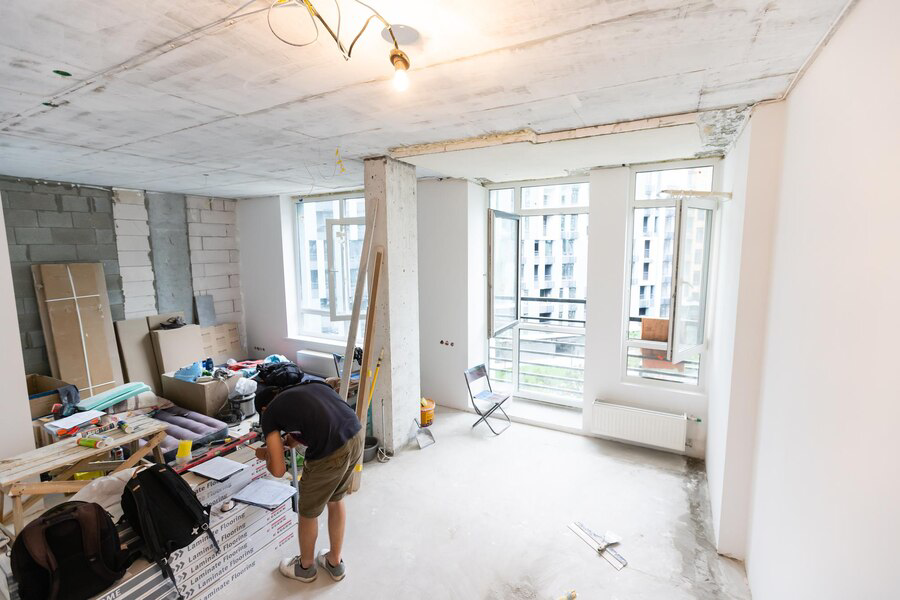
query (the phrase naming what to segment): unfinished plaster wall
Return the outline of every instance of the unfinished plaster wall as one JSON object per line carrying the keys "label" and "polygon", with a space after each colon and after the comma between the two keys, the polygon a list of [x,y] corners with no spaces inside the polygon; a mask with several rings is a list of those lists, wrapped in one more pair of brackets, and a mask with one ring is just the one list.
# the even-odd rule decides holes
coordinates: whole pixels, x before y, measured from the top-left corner
{"label": "unfinished plaster wall", "polygon": [[783,158],[776,217],[769,307],[760,399],[747,568],[754,599],[761,600],[788,598],[830,599],[849,598],[888,599],[900,597],[900,572],[896,565],[900,494],[900,437],[896,434],[900,416],[896,379],[896,341],[900,336],[900,322],[893,315],[900,292],[900,272],[895,265],[900,254],[900,203],[896,201],[900,92],[900,40],[895,31],[900,19],[900,3],[884,0],[860,1],[786,101]]}
{"label": "unfinished plaster wall", "polygon": [[183,311],[186,323],[194,323],[194,312],[190,254],[189,254],[185,196],[178,194],[148,192],[147,197],[153,269],[156,281],[157,307],[160,313]]}
{"label": "unfinished plaster wall", "polygon": [[117,249],[114,235],[110,190],[97,188],[0,177],[0,188],[6,225],[7,244],[15,294],[15,311],[12,306],[7,309],[17,315],[25,370],[30,373],[51,374],[36,299],[31,270],[32,264],[67,262],[99,262],[103,264],[113,320],[125,318]]}

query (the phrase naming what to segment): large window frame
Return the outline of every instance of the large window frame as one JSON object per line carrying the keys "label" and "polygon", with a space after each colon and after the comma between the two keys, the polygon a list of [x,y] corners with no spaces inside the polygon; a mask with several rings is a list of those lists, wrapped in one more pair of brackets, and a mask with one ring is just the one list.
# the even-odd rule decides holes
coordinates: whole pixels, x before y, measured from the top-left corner
{"label": "large window frame", "polygon": [[[298,197],[294,198],[294,257],[297,292],[297,327],[296,336],[304,339],[317,340],[334,346],[346,341],[346,333],[332,334],[304,329],[304,315],[317,315],[342,326],[347,322],[348,317],[336,314],[333,301],[335,284],[333,268],[329,268],[336,258],[330,243],[335,226],[352,225],[364,224],[364,215],[350,215],[348,209],[348,200],[364,199],[364,190],[359,189],[339,193]],[[318,251],[317,255],[325,258],[325,275],[318,278],[318,286],[328,286],[328,306],[315,308],[304,306],[304,296],[305,282],[311,279],[307,256],[310,240],[304,239],[300,225],[300,212],[305,204],[337,201],[338,211],[337,218],[325,219],[325,247]],[[352,306],[352,294],[349,300]]]}
{"label": "large window frame", "polygon": [[[620,370],[622,381],[626,383],[672,390],[687,393],[705,393],[708,371],[704,358],[708,350],[708,343],[711,333],[713,294],[715,283],[716,250],[718,243],[719,200],[714,197],[686,196],[680,197],[665,195],[661,197],[648,199],[636,199],[636,180],[639,173],[706,167],[712,168],[711,191],[719,189],[721,180],[721,160],[716,158],[635,165],[630,167],[627,217],[626,221],[627,241],[621,344],[621,359]],[[707,241],[709,249],[705,257],[705,283],[703,317],[703,342],[690,348],[690,356],[700,356],[700,364],[696,385],[628,374],[629,349],[645,349],[665,352],[667,360],[676,363],[685,358],[684,353],[675,353],[674,326],[677,317],[674,313],[680,286],[678,279],[683,241],[682,220],[684,213],[688,208],[701,208],[711,211],[710,232]],[[669,295],[669,305],[672,311],[669,316],[669,332],[667,341],[657,341],[629,339],[630,303],[633,288],[646,284],[642,281],[634,282],[632,276],[632,260],[635,250],[634,223],[636,208],[674,208],[675,230],[674,235],[672,284]]]}
{"label": "large window frame", "polygon": [[[585,319],[551,319],[559,323],[569,321],[578,325],[568,325],[527,322],[518,308],[519,318],[516,323],[504,328],[496,333],[510,333],[512,339],[511,355],[512,370],[511,389],[514,397],[575,408],[582,408],[584,399],[577,399],[520,388],[521,373],[519,368],[522,332],[534,331],[543,333],[582,336],[586,335]],[[522,208],[522,188],[572,184],[590,184],[589,176],[576,176],[559,178],[527,180],[486,185],[488,192],[499,190],[512,190],[513,206],[490,210],[506,213],[523,219],[532,216],[589,214],[590,194],[584,199],[584,204],[543,208]],[[557,302],[562,301],[570,303],[570,299],[522,297],[520,284],[519,295],[519,305],[523,301]],[[489,329],[485,341],[487,356],[491,356],[490,342],[493,332]],[[489,253],[487,269],[491,270],[491,257]],[[574,299],[575,303],[586,303],[586,299]],[[521,268],[522,256],[516,256]],[[539,277],[542,281],[545,275],[539,272]],[[532,273],[525,273],[524,277],[531,277]],[[519,231],[521,246],[522,226]],[[490,290],[491,283],[489,276],[488,285]],[[491,323],[491,314],[487,322]],[[562,252],[562,247],[555,251]],[[532,249],[526,248],[526,253]]]}

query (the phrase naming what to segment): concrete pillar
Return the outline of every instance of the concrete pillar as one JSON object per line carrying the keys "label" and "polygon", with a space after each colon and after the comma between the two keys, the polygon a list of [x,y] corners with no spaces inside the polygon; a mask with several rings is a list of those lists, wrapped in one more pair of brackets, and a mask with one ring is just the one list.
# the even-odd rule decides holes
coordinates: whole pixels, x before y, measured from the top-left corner
{"label": "concrete pillar", "polygon": [[383,156],[364,161],[366,213],[371,214],[378,207],[371,264],[374,264],[375,249],[382,246],[384,254],[376,306],[368,308],[375,311],[376,321],[372,352],[375,358],[384,347],[385,353],[372,399],[375,436],[381,437],[381,400],[384,400],[386,428],[384,439],[388,450],[399,451],[414,437],[414,419],[418,418],[420,391],[418,269],[416,185],[415,167]]}

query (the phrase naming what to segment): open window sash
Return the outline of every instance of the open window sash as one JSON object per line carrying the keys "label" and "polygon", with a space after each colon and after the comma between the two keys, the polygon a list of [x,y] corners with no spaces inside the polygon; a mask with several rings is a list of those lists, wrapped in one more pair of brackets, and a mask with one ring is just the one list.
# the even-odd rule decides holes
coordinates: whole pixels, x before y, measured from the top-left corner
{"label": "open window sash", "polygon": [[519,298],[520,294],[520,220],[517,215],[489,209],[488,218],[488,337],[492,338],[516,325],[520,318]]}
{"label": "open window sash", "polygon": [[673,264],[672,313],[669,323],[669,342],[667,350],[667,359],[676,365],[694,356],[704,349],[706,341],[706,311],[713,224],[716,200],[707,198],[685,197],[676,199],[676,213],[675,230],[677,242]]}
{"label": "open window sash", "polygon": [[[359,258],[365,234],[365,217],[354,218],[334,219],[326,219],[326,238],[329,314],[332,321],[351,321]],[[359,318],[364,319],[367,306],[367,294],[364,290]]]}

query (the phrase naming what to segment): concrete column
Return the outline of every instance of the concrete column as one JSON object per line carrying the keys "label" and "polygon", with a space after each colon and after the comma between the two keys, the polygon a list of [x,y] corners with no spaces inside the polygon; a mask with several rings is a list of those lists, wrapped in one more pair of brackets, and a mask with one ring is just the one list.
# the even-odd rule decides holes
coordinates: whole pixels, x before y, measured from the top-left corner
{"label": "concrete column", "polygon": [[383,156],[365,160],[365,194],[367,215],[378,207],[371,264],[374,264],[375,249],[382,246],[384,254],[376,306],[368,308],[375,311],[376,321],[372,351],[375,358],[384,347],[385,353],[372,399],[374,427],[377,436],[381,437],[381,400],[384,399],[386,431],[383,435],[388,450],[397,451],[403,448],[414,436],[414,419],[418,417],[420,392],[418,269],[416,185],[415,167]]}

